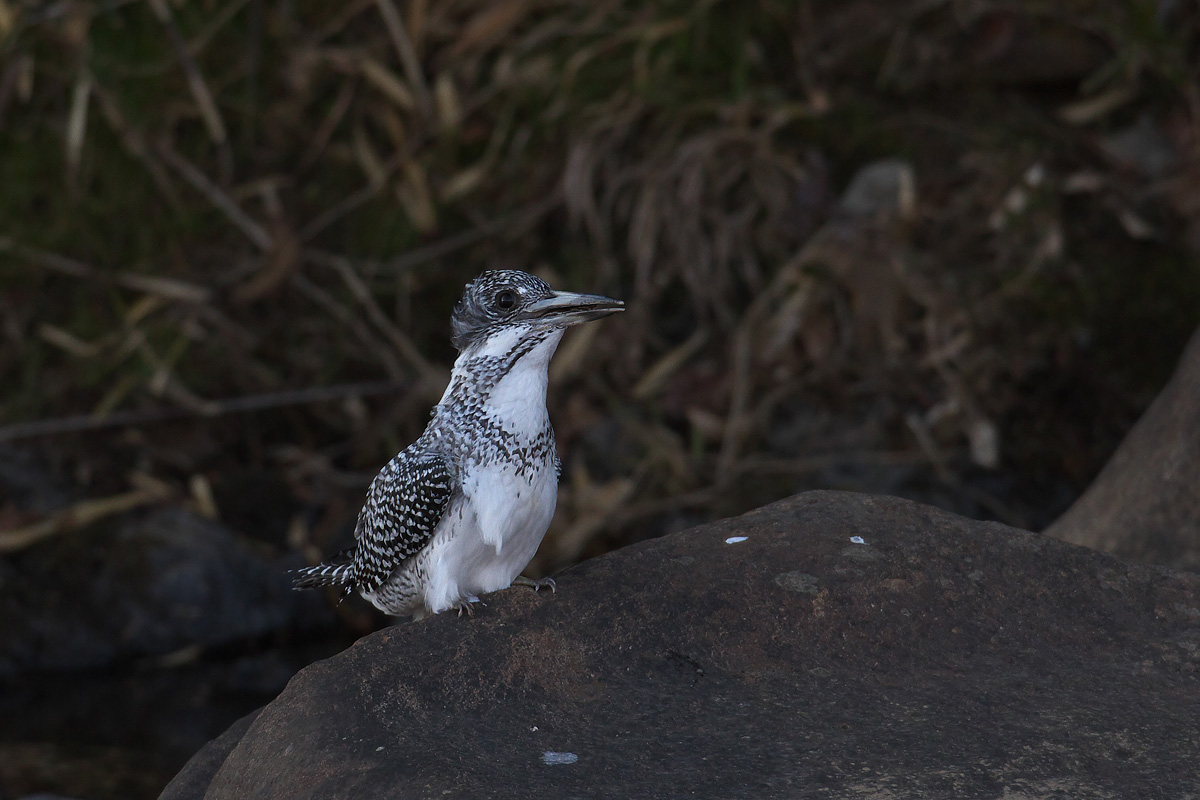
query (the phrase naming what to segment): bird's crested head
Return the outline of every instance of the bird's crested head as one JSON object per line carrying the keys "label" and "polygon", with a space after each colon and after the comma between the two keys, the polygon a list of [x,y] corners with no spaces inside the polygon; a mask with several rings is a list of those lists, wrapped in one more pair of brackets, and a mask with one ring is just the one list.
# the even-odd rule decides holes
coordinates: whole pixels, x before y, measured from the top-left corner
{"label": "bird's crested head", "polygon": [[461,352],[494,334],[517,326],[533,331],[565,327],[610,315],[623,310],[624,302],[603,296],[556,291],[540,278],[518,270],[496,270],[484,272],[468,285],[454,309],[451,321],[453,345]]}

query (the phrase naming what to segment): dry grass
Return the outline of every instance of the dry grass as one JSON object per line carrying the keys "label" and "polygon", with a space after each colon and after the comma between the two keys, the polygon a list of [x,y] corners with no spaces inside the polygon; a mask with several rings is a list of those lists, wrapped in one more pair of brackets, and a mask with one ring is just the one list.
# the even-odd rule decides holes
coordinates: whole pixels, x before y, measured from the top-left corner
{"label": "dry grass", "polygon": [[[1200,232],[1196,9],[1147,3],[849,3],[488,0],[268,4],[258,0],[40,3],[0,0],[1,264],[1,439],[25,438],[96,497],[130,492],[124,473],[149,473],[199,502],[191,486],[213,485],[205,506],[243,528],[263,522],[230,474],[247,469],[276,475],[292,499],[268,510],[265,526],[295,546],[326,542],[344,524],[373,469],[418,433],[452,356],[445,338],[447,312],[464,281],[485,267],[522,266],[566,286],[627,297],[631,313],[568,338],[554,368],[554,415],[568,468],[559,517],[537,565],[544,572],[617,544],[814,485],[899,492],[1024,525],[1043,524],[1087,480],[1168,370],[1200,307]],[[408,390],[388,399],[370,393],[381,378]],[[1142,118],[1148,135],[1121,140]]]}

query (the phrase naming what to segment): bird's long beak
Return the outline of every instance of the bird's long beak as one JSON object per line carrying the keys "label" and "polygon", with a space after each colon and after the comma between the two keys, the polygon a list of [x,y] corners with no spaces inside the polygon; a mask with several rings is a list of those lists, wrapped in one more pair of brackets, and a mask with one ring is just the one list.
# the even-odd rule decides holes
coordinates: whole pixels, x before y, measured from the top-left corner
{"label": "bird's long beak", "polygon": [[625,310],[623,301],[598,295],[564,292],[555,292],[551,297],[536,301],[528,306],[521,315],[525,319],[544,321],[549,324],[560,325],[571,325],[601,318]]}

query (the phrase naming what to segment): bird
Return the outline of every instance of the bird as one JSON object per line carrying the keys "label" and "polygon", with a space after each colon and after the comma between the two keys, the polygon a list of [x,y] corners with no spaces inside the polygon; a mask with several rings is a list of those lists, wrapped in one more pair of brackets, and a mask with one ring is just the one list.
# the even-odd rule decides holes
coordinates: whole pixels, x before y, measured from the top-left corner
{"label": "bird", "polygon": [[623,312],[624,302],[600,295],[555,291],[541,278],[512,269],[486,271],[467,284],[451,315],[452,343],[458,352],[447,387],[421,436],[387,463],[373,479],[356,522],[353,546],[329,561],[295,571],[294,588],[343,587],[345,595],[355,591],[385,614],[419,619],[451,609],[472,614],[471,601],[514,584],[556,588],[551,578],[534,581],[520,575],[537,551],[554,513],[562,467],[546,405],[549,363],[567,327]]}

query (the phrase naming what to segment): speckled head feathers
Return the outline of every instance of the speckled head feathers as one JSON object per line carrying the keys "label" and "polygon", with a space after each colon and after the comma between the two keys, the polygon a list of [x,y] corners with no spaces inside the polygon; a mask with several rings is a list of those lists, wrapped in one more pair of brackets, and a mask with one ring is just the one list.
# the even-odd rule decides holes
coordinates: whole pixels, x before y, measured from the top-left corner
{"label": "speckled head feathers", "polygon": [[517,318],[521,311],[534,302],[553,297],[555,293],[546,282],[525,272],[514,270],[498,270],[484,272],[466,286],[463,294],[454,309],[451,321],[452,331],[452,344],[461,351],[481,337],[492,327]]}

